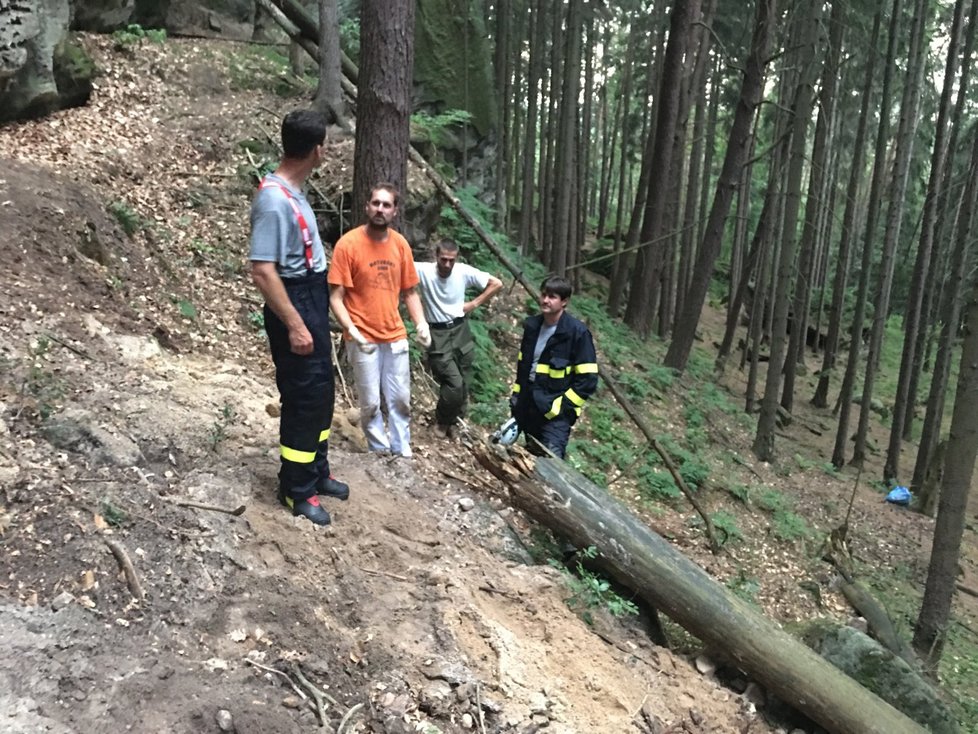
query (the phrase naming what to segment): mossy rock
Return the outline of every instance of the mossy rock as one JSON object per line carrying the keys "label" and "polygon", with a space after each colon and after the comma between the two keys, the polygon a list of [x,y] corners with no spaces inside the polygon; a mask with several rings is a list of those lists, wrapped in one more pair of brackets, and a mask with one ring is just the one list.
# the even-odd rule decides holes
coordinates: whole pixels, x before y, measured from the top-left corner
{"label": "mossy rock", "polygon": [[416,104],[432,108],[436,114],[448,110],[465,110],[471,114],[471,124],[480,135],[487,135],[494,125],[496,116],[495,99],[491,72],[492,58],[487,33],[481,13],[471,12],[466,15],[458,12],[457,4],[450,0],[419,0],[416,11],[414,75]]}
{"label": "mossy rock", "polygon": [[856,629],[826,620],[818,620],[808,625],[801,635],[804,642],[829,662],[915,721],[936,734],[958,734],[960,730],[950,709],[940,698],[938,692],[905,661],[884,648],[871,638]]}
{"label": "mossy rock", "polygon": [[94,62],[82,46],[67,37],[54,49],[53,64],[53,71],[62,108],[82,106],[87,103],[92,91],[92,82],[96,69]]}

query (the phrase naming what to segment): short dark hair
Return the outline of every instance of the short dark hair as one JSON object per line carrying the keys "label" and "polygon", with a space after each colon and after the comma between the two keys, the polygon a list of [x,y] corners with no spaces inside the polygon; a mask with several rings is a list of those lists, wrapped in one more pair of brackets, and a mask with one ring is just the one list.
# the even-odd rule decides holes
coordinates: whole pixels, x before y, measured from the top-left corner
{"label": "short dark hair", "polygon": [[541,294],[550,294],[555,295],[564,300],[569,299],[572,294],[573,290],[571,283],[567,278],[556,274],[551,274],[546,277],[541,284],[540,288]]}
{"label": "short dark hair", "polygon": [[452,240],[446,239],[442,239],[435,244],[434,250],[436,254],[441,251],[442,252],[456,253],[460,250],[458,244]]}
{"label": "short dark hair", "polygon": [[326,135],[326,118],[322,113],[309,109],[291,111],[284,117],[281,128],[281,140],[285,158],[305,158],[315,147],[324,143]]}
{"label": "short dark hair", "polygon": [[388,182],[379,182],[372,186],[369,193],[371,200],[375,192],[379,190],[385,190],[392,195],[394,206],[398,206],[400,195],[396,186]]}

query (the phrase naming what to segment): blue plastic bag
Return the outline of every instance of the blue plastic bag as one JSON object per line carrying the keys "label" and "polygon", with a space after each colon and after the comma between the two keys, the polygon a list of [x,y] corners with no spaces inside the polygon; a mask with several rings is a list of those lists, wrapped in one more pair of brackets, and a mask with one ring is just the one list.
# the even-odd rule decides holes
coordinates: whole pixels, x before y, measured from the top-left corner
{"label": "blue plastic bag", "polygon": [[896,486],[887,494],[885,500],[890,503],[904,506],[909,505],[912,499],[912,495],[908,488],[901,486]]}

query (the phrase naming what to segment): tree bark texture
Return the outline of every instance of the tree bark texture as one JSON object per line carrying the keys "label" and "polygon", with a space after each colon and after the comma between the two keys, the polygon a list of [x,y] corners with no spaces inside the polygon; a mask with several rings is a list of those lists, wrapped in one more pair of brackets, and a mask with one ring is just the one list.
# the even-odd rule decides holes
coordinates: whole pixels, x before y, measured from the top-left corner
{"label": "tree bark texture", "polygon": [[829,24],[829,40],[819,96],[818,113],[812,151],[804,218],[799,246],[799,260],[793,297],[790,337],[784,369],[781,405],[789,415],[792,411],[798,365],[803,362],[808,331],[810,305],[818,244],[818,226],[829,176],[827,167],[829,134],[833,122],[839,60],[841,52],[843,5],[839,0],[834,0]]}
{"label": "tree bark texture", "polygon": [[893,0],[888,34],[887,47],[879,109],[883,111],[878,122],[869,195],[866,207],[866,217],[857,289],[850,332],[850,340],[846,366],[838,398],[838,411],[839,415],[832,459],[833,466],[840,468],[846,463],[846,448],[849,438],[849,425],[854,388],[863,338],[864,321],[875,245],[882,186],[886,165],[886,154],[890,125],[888,112],[891,104],[890,98],[895,64],[896,46],[902,1]]}
{"label": "tree bark texture", "polygon": [[364,206],[373,186],[380,182],[391,182],[405,197],[407,178],[407,156],[410,143],[409,127],[411,110],[414,24],[414,0],[363,0],[361,7],[361,54],[357,101],[357,122],[354,157],[353,212],[361,212],[358,222],[362,222]]}
{"label": "tree bark texture", "polygon": [[669,35],[664,57],[657,106],[657,117],[650,159],[651,174],[640,237],[643,246],[638,252],[636,264],[631,280],[631,288],[624,321],[643,336],[649,334],[656,300],[657,282],[661,265],[661,244],[653,244],[661,234],[667,200],[671,182],[667,180],[674,152],[674,133],[677,125],[685,55],[689,44],[690,28],[693,20],[699,16],[700,0],[676,0],[672,8]]}
{"label": "tree bark texture", "polygon": [[682,301],[683,308],[678,318],[671,342],[664,361],[665,365],[681,371],[686,366],[721,245],[726,221],[734,194],[741,179],[742,169],[751,145],[752,120],[763,91],[764,73],[771,24],[776,16],[776,0],[762,0],[757,3],[754,32],[744,74],[740,96],[735,111],[725,155],[718,181],[713,203],[692,273],[691,286]]}
{"label": "tree bark texture", "polygon": [[330,122],[346,125],[346,111],[343,102],[341,82],[341,55],[339,41],[339,26],[337,0],[319,0],[319,30],[318,45],[320,53],[318,82],[313,105],[326,115]]}
{"label": "tree bark texture", "polygon": [[903,217],[909,171],[919,113],[920,91],[925,64],[924,57],[929,37],[927,30],[929,0],[918,0],[915,6],[910,49],[900,110],[900,117],[896,137],[896,152],[888,194],[888,202],[878,283],[874,300],[874,314],[862,394],[862,401],[852,461],[862,463],[866,456],[870,412],[868,408],[871,402],[885,334],[891,294],[896,251]]}
{"label": "tree bark texture", "polygon": [[[839,347],[851,256],[851,248],[854,236],[859,188],[862,179],[866,137],[877,54],[870,52],[865,74],[865,82],[860,97],[862,101],[853,148],[838,250],[836,257],[836,268],[833,284],[826,344],[818,382],[811,403],[817,407],[824,408],[828,406],[828,391],[834,368]],[[881,24],[881,11],[877,10],[874,17],[870,48],[876,48]],[[858,342],[850,345],[858,350]]]}
{"label": "tree bark texture", "polygon": [[800,74],[792,108],[791,150],[788,163],[788,175],[785,190],[783,233],[783,245],[779,258],[775,281],[774,312],[771,335],[770,354],[759,418],[752,450],[760,460],[769,461],[773,460],[775,428],[778,412],[782,370],[786,352],[788,316],[792,276],[795,266],[794,258],[798,237],[796,233],[801,194],[801,183],[806,151],[806,138],[814,95],[814,86],[818,71],[815,56],[819,41],[820,4],[811,0],[807,3],[794,6],[803,14],[798,21],[802,24],[799,32],[800,50],[799,58]]}
{"label": "tree bark texture", "polygon": [[515,451],[508,455],[495,454],[488,445],[475,446],[476,458],[509,488],[512,501],[535,519],[579,547],[596,547],[598,566],[608,575],[637,592],[642,599],[669,616],[709,645],[726,651],[743,670],[834,734],[923,734],[923,728],[868,691],[709,577],[706,573],[632,515],[623,505],[558,459],[529,457],[525,452]]}
{"label": "tree bark texture", "polygon": [[569,251],[576,246],[576,210],[572,205],[578,152],[577,137],[580,79],[581,44],[583,0],[570,0],[567,19],[567,30],[565,38],[563,69],[557,114],[558,121],[557,138],[554,160],[554,212],[552,242],[548,258],[545,262],[549,271],[564,275],[569,261]]}
{"label": "tree bark texture", "polygon": [[922,285],[928,281],[937,215],[936,205],[940,197],[940,187],[943,182],[947,150],[946,143],[948,121],[957,72],[958,54],[965,0],[956,0],[944,76],[944,83],[940,100],[931,157],[928,185],[926,190],[920,232],[909,297],[904,317],[904,341],[883,478],[889,480],[899,477],[900,459],[905,423],[912,423],[917,395],[910,393],[910,386],[915,383],[913,376],[914,365],[921,363],[915,359],[924,298]]}
{"label": "tree bark texture", "polygon": [[966,320],[967,324],[960,363],[958,382],[947,450],[928,574],[921,610],[915,629],[913,644],[918,653],[935,668],[942,654],[958,572],[958,561],[966,517],[967,501],[978,451],[978,284],[971,294]]}
{"label": "tree bark texture", "polygon": [[526,82],[528,99],[521,165],[522,177],[522,185],[518,245],[524,256],[532,250],[530,244],[533,233],[532,225],[534,221],[536,185],[535,162],[538,140],[537,132],[539,119],[538,104],[543,68],[545,30],[544,15],[542,11],[543,0],[533,0],[533,6],[530,13],[530,26],[529,65]]}

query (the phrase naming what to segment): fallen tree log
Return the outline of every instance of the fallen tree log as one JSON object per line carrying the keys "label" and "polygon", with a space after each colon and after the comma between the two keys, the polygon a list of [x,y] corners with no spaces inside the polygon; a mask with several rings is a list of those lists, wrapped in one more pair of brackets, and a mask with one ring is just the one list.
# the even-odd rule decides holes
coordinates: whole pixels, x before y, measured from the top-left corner
{"label": "fallen tree log", "polygon": [[477,444],[472,448],[478,462],[508,487],[513,503],[578,547],[594,546],[598,552],[595,562],[610,577],[636,591],[649,604],[664,613],[710,646],[725,651],[744,671],[833,734],[923,734],[922,727],[857,683],[712,579],[706,573],[631,514],[628,509],[562,461],[548,458],[533,459],[520,450]]}
{"label": "fallen tree log", "polygon": [[[318,17],[314,18],[311,13],[296,0],[274,0],[274,6],[295,26],[296,32],[287,31],[293,40],[297,40],[297,35],[312,43],[317,49],[318,56],[319,28]],[[342,72],[355,85],[358,79],[358,67],[341,49],[340,54]],[[269,12],[273,19],[281,26],[281,17]],[[267,3],[258,2],[266,11],[270,10]],[[305,50],[310,51],[306,45],[301,44]]]}

